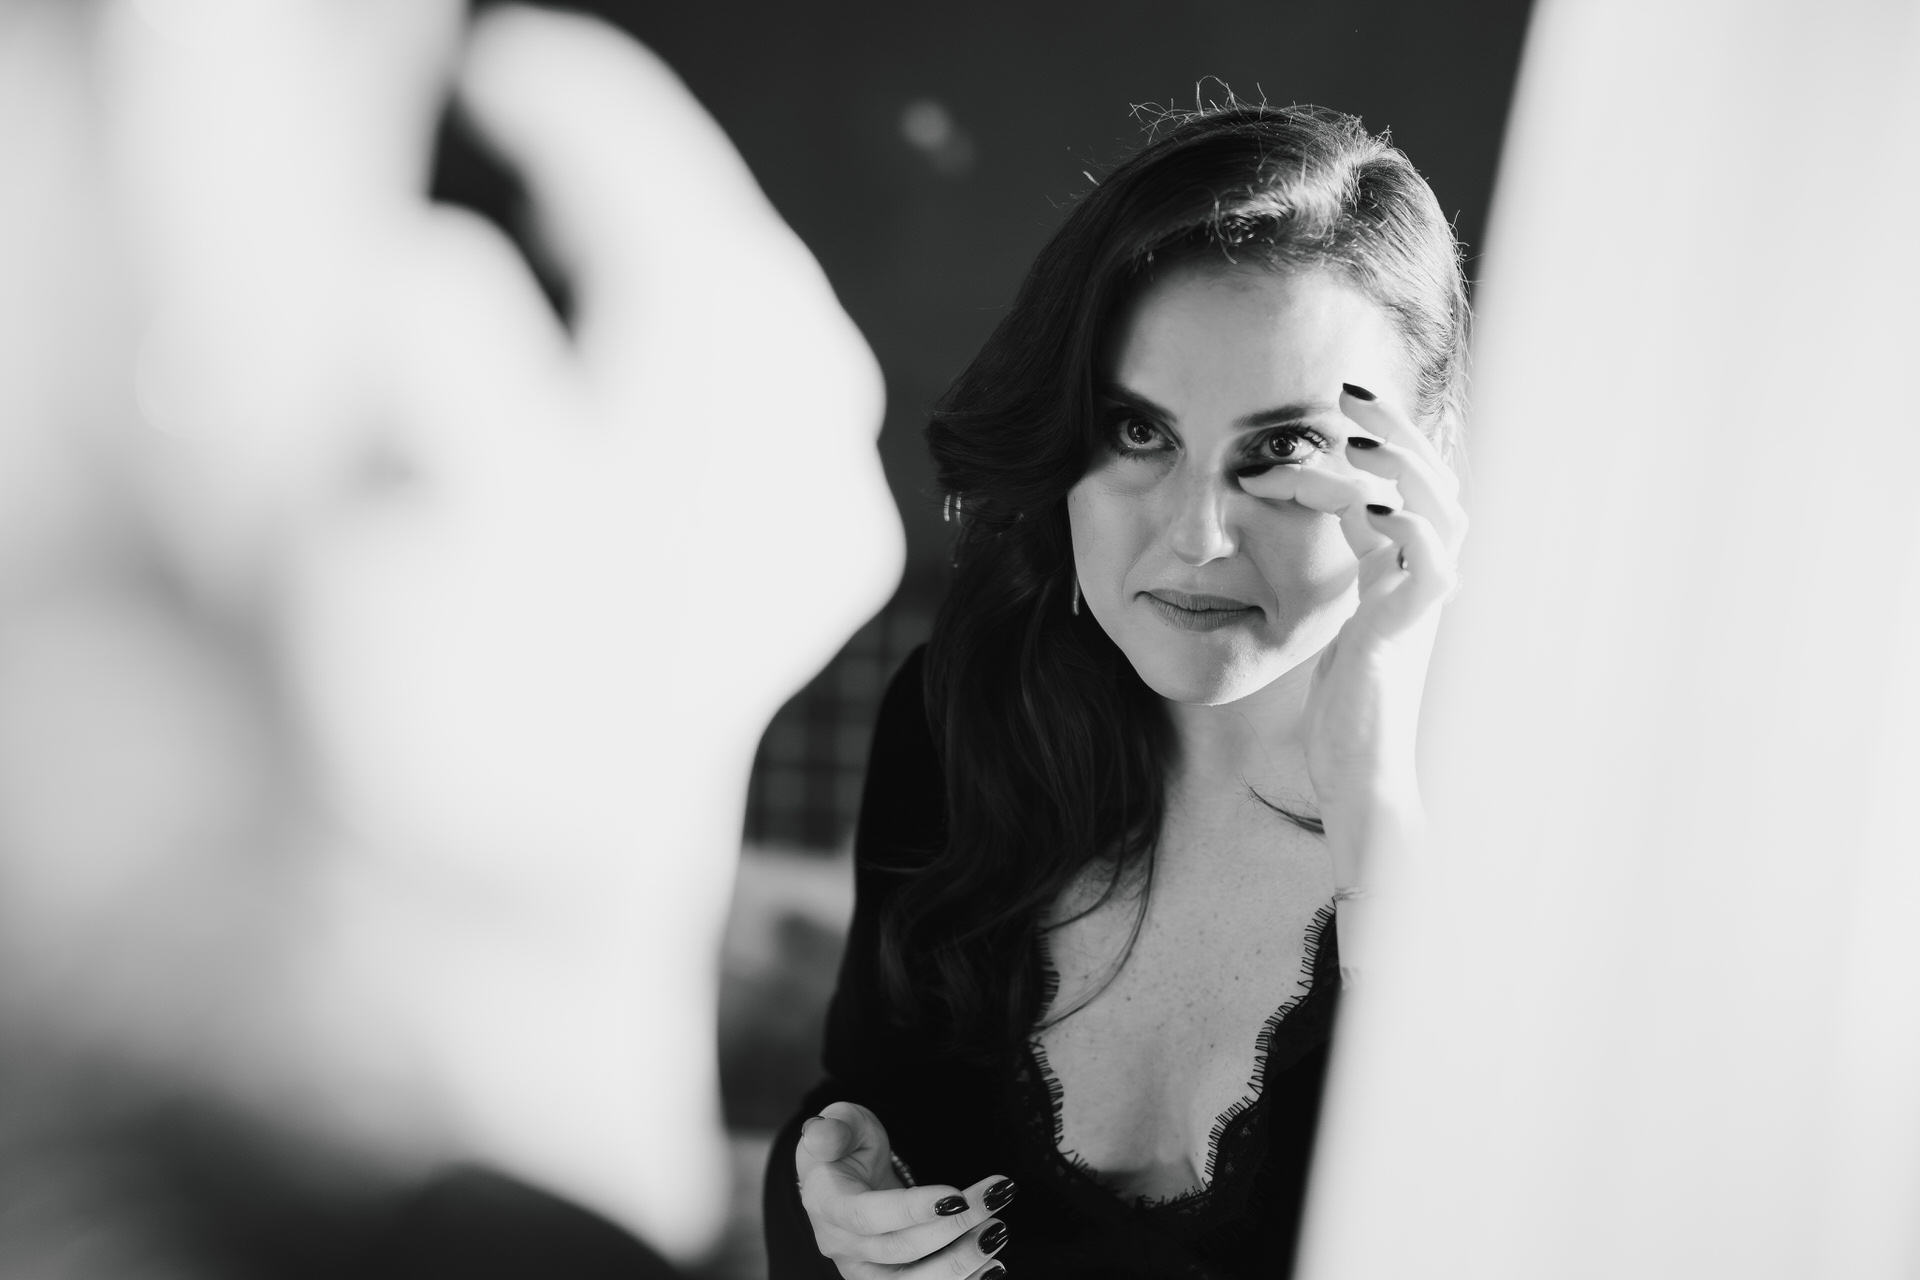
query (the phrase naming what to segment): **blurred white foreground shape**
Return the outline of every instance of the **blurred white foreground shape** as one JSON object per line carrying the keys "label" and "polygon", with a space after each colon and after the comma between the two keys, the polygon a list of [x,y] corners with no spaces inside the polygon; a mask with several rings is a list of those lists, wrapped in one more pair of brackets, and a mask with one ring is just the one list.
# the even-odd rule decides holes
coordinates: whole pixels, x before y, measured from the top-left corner
{"label": "blurred white foreground shape", "polygon": [[[121,0],[87,8],[19,2],[1,14],[20,53],[22,114],[50,124],[1,136],[28,200],[6,257],[5,330],[72,346],[17,370],[7,452],[42,471],[23,493],[79,495],[0,556],[0,723],[43,726],[0,755],[9,920],[8,1008],[36,1008],[35,1043],[58,1041],[407,1165],[476,1158],[600,1209],[676,1258],[697,1256],[720,1226],[728,1184],[714,1063],[717,967],[752,752],[766,721],[893,589],[904,546],[874,447],[883,398],[876,364],[806,249],[776,215],[718,128],[662,63],[602,22],[526,9],[493,9],[470,30],[456,0]],[[434,126],[452,88],[481,135],[519,172],[579,304],[573,333],[561,329],[512,246],[489,223],[425,199]],[[90,320],[45,333],[77,306]],[[79,273],[36,266],[56,251]]]}
{"label": "blurred white foreground shape", "polygon": [[1920,1274],[1920,400],[1920,6],[1865,0],[1796,4],[1693,0],[1542,0],[1535,11],[1499,181],[1480,302],[1465,587],[1443,629],[1423,737],[1424,783],[1445,848],[1388,910],[1395,957],[1346,1005],[1301,1271],[1315,1280],[1397,1277],[1888,1280]]}

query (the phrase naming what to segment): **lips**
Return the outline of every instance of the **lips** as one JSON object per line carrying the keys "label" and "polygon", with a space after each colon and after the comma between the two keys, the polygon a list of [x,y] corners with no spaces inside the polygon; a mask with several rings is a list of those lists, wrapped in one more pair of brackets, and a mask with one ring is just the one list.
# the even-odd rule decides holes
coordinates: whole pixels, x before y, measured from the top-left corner
{"label": "lips", "polygon": [[1163,587],[1141,593],[1147,605],[1167,623],[1184,631],[1209,632],[1232,626],[1257,622],[1263,615],[1259,608],[1235,598],[1182,592]]}
{"label": "lips", "polygon": [[1156,588],[1145,592],[1150,596],[1181,609],[1193,612],[1224,611],[1231,612],[1248,610],[1257,608],[1248,602],[1234,598],[1205,594],[1191,594],[1167,588]]}

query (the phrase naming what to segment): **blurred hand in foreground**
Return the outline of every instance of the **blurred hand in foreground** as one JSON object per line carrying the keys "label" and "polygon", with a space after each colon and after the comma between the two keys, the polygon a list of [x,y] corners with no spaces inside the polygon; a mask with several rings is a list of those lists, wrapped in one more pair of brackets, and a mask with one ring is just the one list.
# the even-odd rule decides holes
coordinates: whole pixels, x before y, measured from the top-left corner
{"label": "blurred hand in foreground", "polygon": [[[122,372],[131,396],[92,407],[89,448],[67,451],[109,508],[74,502],[64,546],[126,540],[40,647],[49,614],[17,592],[0,621],[0,712],[27,700],[72,743],[70,804],[87,805],[110,736],[132,775],[203,752],[207,767],[161,781],[147,818],[107,833],[91,871],[49,844],[16,843],[7,856],[43,892],[129,901],[140,885],[259,884],[171,902],[210,942],[189,963],[123,929],[88,954],[183,1008],[209,969],[252,974],[202,1013],[214,1033],[198,1041],[173,1018],[112,1035],[173,1037],[115,1051],[178,1060],[412,1156],[481,1158],[587,1202],[680,1257],[696,1254],[718,1228],[727,1185],[713,1059],[717,956],[754,744],[772,713],[891,592],[904,548],[873,445],[883,396],[873,359],[804,247],[775,214],[722,133],[661,62],[603,23],[528,9],[493,9],[468,31],[453,0],[204,0],[107,4],[77,44],[81,81],[101,88],[69,117],[100,130],[102,163],[63,188],[92,212],[108,260],[87,359],[48,366],[55,380],[95,366]],[[424,199],[433,136],[450,82],[475,129],[521,177],[579,304],[571,334],[557,322],[513,246],[487,222]],[[294,785],[231,776],[254,752],[238,722],[277,742]],[[14,539],[9,582],[68,572],[52,541]],[[182,871],[204,853],[207,809],[250,814],[221,828],[234,875]],[[0,749],[0,802],[34,790],[35,759]],[[127,670],[144,694],[83,715]],[[130,913],[118,908],[71,914],[77,931]],[[269,903],[286,928],[237,928]],[[51,683],[33,655],[58,650],[63,674]],[[137,703],[150,724],[130,739],[121,713]],[[50,440],[65,428],[49,410],[32,427]]]}

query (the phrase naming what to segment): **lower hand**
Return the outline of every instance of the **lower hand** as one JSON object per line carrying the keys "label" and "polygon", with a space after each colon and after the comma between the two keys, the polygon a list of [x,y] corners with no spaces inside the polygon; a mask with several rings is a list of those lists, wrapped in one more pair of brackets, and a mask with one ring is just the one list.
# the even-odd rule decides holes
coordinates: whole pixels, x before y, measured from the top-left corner
{"label": "lower hand", "polygon": [[802,1200],[821,1254],[834,1262],[845,1280],[880,1280],[896,1276],[912,1280],[958,1280],[963,1277],[987,1278],[1005,1270],[990,1259],[1006,1242],[1007,1228],[991,1215],[1010,1200],[1014,1184],[996,1175],[962,1191],[948,1186],[905,1187],[895,1172],[888,1134],[873,1112],[856,1104],[836,1101],[806,1123],[796,1150],[796,1168]]}

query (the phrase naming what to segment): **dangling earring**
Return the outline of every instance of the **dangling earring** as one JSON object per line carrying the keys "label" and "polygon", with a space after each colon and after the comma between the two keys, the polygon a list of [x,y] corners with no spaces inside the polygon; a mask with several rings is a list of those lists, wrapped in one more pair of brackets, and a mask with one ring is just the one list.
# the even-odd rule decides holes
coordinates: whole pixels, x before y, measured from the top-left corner
{"label": "dangling earring", "polygon": [[1081,592],[1076,573],[1073,581],[1070,606],[1072,615],[1077,617],[1080,613]]}

